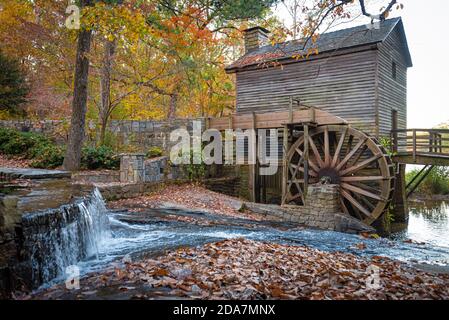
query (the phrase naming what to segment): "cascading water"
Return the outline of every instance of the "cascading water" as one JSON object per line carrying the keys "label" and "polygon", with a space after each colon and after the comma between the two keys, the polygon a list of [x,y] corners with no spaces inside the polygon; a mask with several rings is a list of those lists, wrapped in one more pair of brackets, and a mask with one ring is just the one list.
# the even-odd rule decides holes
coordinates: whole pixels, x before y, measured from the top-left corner
{"label": "cascading water", "polygon": [[76,264],[80,261],[94,257],[98,257],[99,249],[104,241],[110,237],[110,230],[105,203],[99,191],[95,189],[91,194],[71,204],[62,206],[56,209],[49,210],[27,214],[23,217],[24,251],[28,261],[31,261],[31,275],[33,286],[37,286],[64,275],[67,267]]}

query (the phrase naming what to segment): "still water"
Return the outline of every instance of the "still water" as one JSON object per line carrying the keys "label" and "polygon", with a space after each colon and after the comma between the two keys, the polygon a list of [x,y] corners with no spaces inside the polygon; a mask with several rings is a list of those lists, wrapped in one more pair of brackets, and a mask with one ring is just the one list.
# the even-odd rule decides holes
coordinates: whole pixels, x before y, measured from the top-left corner
{"label": "still water", "polygon": [[449,248],[449,202],[443,201],[422,201],[418,202],[409,202],[409,209],[410,214],[409,219],[409,224],[407,230],[400,235],[401,238],[407,238],[419,242],[424,242],[436,246]]}

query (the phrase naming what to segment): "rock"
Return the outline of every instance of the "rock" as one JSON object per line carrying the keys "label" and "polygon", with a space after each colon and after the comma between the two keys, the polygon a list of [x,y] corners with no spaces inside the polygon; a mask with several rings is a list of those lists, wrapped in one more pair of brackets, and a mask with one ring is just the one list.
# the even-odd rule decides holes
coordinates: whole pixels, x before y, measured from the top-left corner
{"label": "rock", "polygon": [[249,202],[245,202],[244,204],[243,202],[243,207],[255,213],[271,216],[283,217],[286,211],[282,209],[282,207],[275,205],[262,204]]}
{"label": "rock", "polygon": [[375,229],[354,218],[353,217],[341,214],[335,214],[335,231],[346,233],[356,234],[363,233],[375,233],[376,231]]}

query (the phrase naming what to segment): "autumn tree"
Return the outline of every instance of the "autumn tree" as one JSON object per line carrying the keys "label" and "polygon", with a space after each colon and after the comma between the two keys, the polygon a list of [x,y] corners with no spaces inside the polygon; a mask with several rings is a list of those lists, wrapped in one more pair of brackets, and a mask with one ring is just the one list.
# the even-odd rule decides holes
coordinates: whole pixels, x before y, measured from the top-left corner
{"label": "autumn tree", "polygon": [[[63,167],[67,170],[75,170],[79,169],[81,161],[81,150],[83,142],[85,129],[85,119],[87,107],[88,87],[89,61],[88,55],[90,51],[92,32],[92,30],[88,28],[82,28],[78,34],[78,39],[76,57],[74,79],[74,88],[72,104],[72,111],[69,136],[68,140],[66,153],[64,158]],[[80,0],[80,6],[81,8],[92,5],[92,0]]]}
{"label": "autumn tree", "polygon": [[29,91],[29,87],[17,61],[6,57],[0,50],[0,111],[6,112],[10,114],[23,114],[23,109],[20,108],[22,104],[26,101],[26,97]]}
{"label": "autumn tree", "polygon": [[332,27],[335,22],[351,19],[358,16],[364,16],[370,18],[371,22],[382,21],[388,18],[392,10],[397,9],[402,9],[403,5],[396,0],[384,0],[382,5],[373,4],[368,7],[369,1],[363,0],[305,0],[301,1],[297,0],[285,0],[284,3],[292,21],[290,30],[287,33],[295,39],[300,37],[304,40],[303,44],[305,49],[311,42],[314,43],[318,39],[320,31],[323,32]]}

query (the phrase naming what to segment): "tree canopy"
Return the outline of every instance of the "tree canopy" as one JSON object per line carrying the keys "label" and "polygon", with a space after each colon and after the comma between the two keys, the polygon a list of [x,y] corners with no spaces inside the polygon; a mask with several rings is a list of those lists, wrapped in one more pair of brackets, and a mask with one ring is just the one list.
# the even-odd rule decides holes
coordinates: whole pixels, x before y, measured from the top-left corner
{"label": "tree canopy", "polygon": [[29,88],[24,75],[20,69],[20,65],[17,61],[7,57],[0,50],[0,112],[4,112],[4,115],[22,115],[24,110],[20,107],[26,102],[26,97],[29,92]]}

